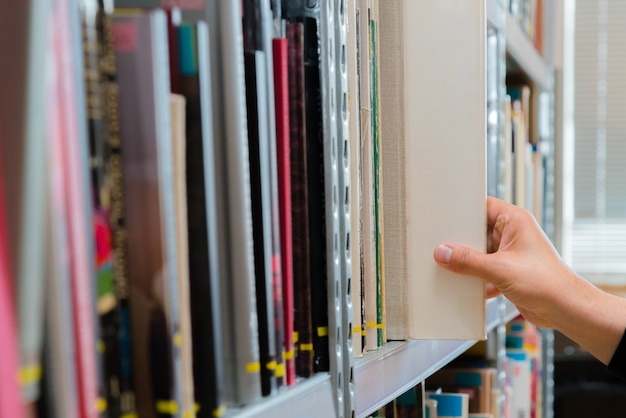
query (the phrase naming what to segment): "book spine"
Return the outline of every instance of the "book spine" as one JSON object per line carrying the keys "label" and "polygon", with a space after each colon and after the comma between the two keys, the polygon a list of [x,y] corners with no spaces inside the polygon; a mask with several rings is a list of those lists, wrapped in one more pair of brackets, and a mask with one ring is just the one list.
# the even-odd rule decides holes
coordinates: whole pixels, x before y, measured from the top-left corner
{"label": "book spine", "polygon": [[[396,303],[386,303],[387,311],[387,332],[390,339],[406,339],[404,331],[408,326],[409,319],[405,307],[407,291],[406,274],[406,257],[407,239],[405,231],[405,210],[404,205],[396,203],[406,198],[405,168],[405,153],[404,140],[397,141],[382,141],[382,152],[385,156],[383,163],[383,192],[382,197],[385,214],[384,227],[387,234],[387,250],[383,255],[386,277],[391,278],[386,281],[385,298]],[[393,0],[380,9],[380,50],[381,72],[380,76],[382,113],[381,118],[381,134],[383,138],[403,138],[405,118],[403,84],[404,86],[404,25],[403,16],[404,10],[403,1]]]}
{"label": "book spine", "polygon": [[378,346],[377,311],[377,298],[376,229],[374,187],[375,186],[374,175],[373,136],[374,118],[372,96],[372,36],[371,32],[372,12],[372,0],[359,0],[360,7],[359,16],[359,51],[361,119],[361,139],[362,171],[363,211],[361,215],[363,220],[363,260],[364,298],[365,350],[375,350]]}
{"label": "book spine", "polygon": [[186,145],[187,199],[190,282],[192,321],[192,338],[194,357],[194,395],[198,406],[196,414],[199,418],[209,418],[222,415],[224,408],[222,404],[223,392],[223,375],[221,345],[214,342],[222,340],[219,291],[220,268],[217,255],[218,247],[216,224],[216,209],[212,114],[208,36],[207,24],[198,21],[195,28],[189,24],[179,26],[179,51],[181,63],[181,90],[187,99],[186,116]]}
{"label": "book spine", "polygon": [[[0,417],[21,417],[23,413],[19,395],[18,374],[18,340],[14,312],[14,303],[12,297],[12,279],[10,263],[10,249],[7,239],[7,231],[5,209],[4,178],[2,170],[0,170],[0,340],[4,341],[3,348],[3,353],[0,357],[0,396]],[[2,130],[0,125],[0,145],[3,143]],[[2,159],[0,146],[0,162]]]}
{"label": "book spine", "polygon": [[313,353],[311,312],[311,297],[308,202],[306,143],[306,116],[304,84],[304,60],[303,56],[304,46],[303,40],[304,34],[304,27],[302,22],[289,22],[287,26],[289,64],[289,84],[290,150],[292,235],[293,255],[294,297],[294,344],[296,348],[296,375],[309,378],[313,371],[312,357]]}
{"label": "book spine", "polygon": [[381,167],[382,162],[380,122],[379,67],[379,33],[378,28],[379,18],[378,9],[379,5],[378,1],[374,0],[372,11],[373,17],[370,22],[370,42],[372,78],[371,98],[372,106],[372,121],[373,167],[374,207],[376,267],[376,322],[377,344],[380,348],[386,342],[384,318],[385,313],[384,294],[384,264],[383,235],[383,212]]}
{"label": "book spine", "polygon": [[273,274],[272,267],[273,257],[271,219],[271,204],[269,156],[269,147],[265,114],[263,110],[265,105],[265,57],[262,51],[247,51],[245,57],[246,86],[250,163],[251,192],[255,264],[257,307],[259,327],[259,341],[262,367],[261,372],[262,394],[267,397],[276,387],[274,377],[277,354],[274,337],[274,309],[272,293],[273,287]]}
{"label": "book spine", "polygon": [[352,276],[351,288],[353,311],[353,346],[355,357],[360,357],[363,351],[362,336],[362,329],[361,300],[362,296],[361,289],[362,282],[361,271],[361,218],[360,214],[362,209],[360,154],[360,125],[359,76],[357,62],[357,44],[358,38],[356,0],[350,0],[346,3],[347,31],[346,53],[347,57],[349,131],[350,153],[350,212],[351,227],[350,232],[350,241]]}
{"label": "book spine", "polygon": [[[178,283],[180,279],[177,269],[180,257],[176,243],[175,200],[171,136],[172,128],[169,106],[170,86],[168,44],[166,14],[159,9],[149,14],[151,20],[150,31],[151,48],[153,53],[151,63],[154,73],[154,95],[156,130],[156,144],[158,169],[159,201],[161,208],[162,249],[164,257],[163,276],[163,289],[165,293],[166,320],[169,348],[172,360],[172,376],[170,397],[167,399],[157,398],[157,412],[162,416],[182,416],[181,410],[183,405],[183,381],[181,335],[181,312],[184,307],[179,304],[179,294]],[[157,371],[160,366],[153,362],[153,368]]]}
{"label": "book spine", "polygon": [[[44,329],[45,262],[45,241],[41,239],[41,233],[45,228],[45,214],[48,207],[45,197],[46,183],[46,158],[47,142],[46,128],[43,122],[47,109],[40,93],[45,90],[45,75],[49,50],[54,19],[49,2],[41,0],[32,2],[24,13],[26,22],[25,58],[23,88],[18,92],[25,95],[21,103],[25,111],[15,137],[5,138],[5,143],[23,143],[22,147],[5,147],[17,161],[3,162],[14,169],[19,179],[19,190],[13,189],[8,198],[9,226],[13,242],[17,243],[12,257],[16,278],[16,299],[19,336],[21,393],[23,402],[32,407],[39,396],[39,386],[42,374],[41,357]],[[4,127],[9,126],[9,132],[14,132],[12,120],[6,119]],[[12,204],[10,198],[14,196],[18,201]]]}
{"label": "book spine", "polygon": [[59,107],[61,111],[61,123],[63,147],[64,182],[65,182],[68,234],[71,259],[70,263],[74,310],[74,317],[79,403],[81,417],[97,417],[106,411],[99,350],[96,346],[99,341],[99,329],[96,325],[95,273],[94,248],[91,232],[93,210],[88,183],[89,173],[87,165],[88,159],[88,132],[86,124],[84,85],[75,85],[74,79],[83,76],[84,66],[79,42],[80,36],[79,12],[75,4],[68,1],[59,1],[55,8],[57,15],[56,27],[64,27],[58,33],[59,63],[57,76],[59,87]]}
{"label": "book spine", "polygon": [[295,384],[295,371],[293,333],[294,326],[293,273],[293,262],[291,200],[290,140],[289,87],[287,38],[273,39],[274,78],[276,113],[278,180],[281,229],[280,227],[281,241],[282,281],[284,344],[283,351],[285,375],[285,384],[290,385]]}
{"label": "book spine", "polygon": [[218,195],[228,196],[228,201],[220,207],[219,222],[228,225],[228,233],[223,242],[229,242],[229,247],[224,246],[221,255],[222,266],[228,265],[228,276],[233,280],[224,290],[225,300],[231,300],[223,309],[224,330],[236,330],[231,340],[225,339],[223,348],[225,368],[226,399],[237,404],[248,404],[260,396],[259,332],[256,314],[257,298],[255,292],[254,265],[252,230],[252,215],[250,195],[250,178],[245,85],[245,80],[240,3],[211,0],[206,3],[206,14],[210,27],[217,31],[211,38],[216,41],[216,53],[221,59],[213,61],[214,86],[220,86],[214,97],[214,110],[222,109],[214,120],[218,137],[223,139],[218,142],[220,175],[224,176],[218,187]]}
{"label": "book spine", "polygon": [[192,346],[193,346],[191,316],[188,232],[186,176],[186,126],[185,122],[186,100],[184,96],[179,94],[170,94],[170,107],[172,126],[171,142],[173,169],[175,224],[176,228],[177,266],[178,278],[177,282],[178,294],[178,302],[180,310],[180,336],[175,344],[179,345],[181,354],[181,377],[182,397],[181,412],[182,416],[191,418],[195,416],[193,373],[193,361]]}
{"label": "book spine", "polygon": [[104,75],[104,44],[102,15],[103,11],[96,0],[83,0],[80,4],[82,23],[82,43],[87,109],[86,110],[90,159],[91,194],[93,207],[92,226],[92,234],[95,244],[95,251],[97,294],[97,311],[99,318],[101,341],[105,348],[102,354],[104,378],[108,412],[115,415],[120,413],[119,383],[119,369],[115,366],[119,356],[117,340],[119,319],[119,307],[116,296],[115,284],[114,255],[112,240],[113,234],[110,221],[110,198],[108,164],[109,153],[107,144],[108,136],[106,96],[106,81]]}
{"label": "book spine", "polygon": [[275,377],[277,387],[281,387],[284,382],[283,348],[284,344],[282,274],[282,256],[280,214],[280,203],[278,180],[277,141],[274,76],[274,66],[272,40],[273,36],[273,15],[270,0],[260,0],[262,31],[262,49],[265,55],[266,73],[265,77],[266,87],[266,104],[269,152],[271,225],[272,255],[271,265],[272,269],[272,289],[274,332],[273,338],[276,349],[276,360]]}
{"label": "book spine", "polygon": [[125,200],[123,182],[123,159],[120,129],[119,98],[119,86],[117,79],[116,59],[113,44],[113,38],[112,19],[107,7],[101,2],[101,18],[103,45],[102,69],[104,74],[105,96],[105,116],[107,132],[106,144],[108,148],[108,167],[110,186],[109,196],[110,201],[109,220],[112,231],[112,244],[114,256],[113,270],[114,284],[118,310],[118,325],[116,339],[114,343],[117,347],[118,358],[114,367],[118,370],[120,410],[122,416],[135,414],[136,410],[133,382],[132,346],[131,337],[132,333],[130,321],[130,300],[128,266],[128,250],[127,233],[125,223]]}
{"label": "book spine", "polygon": [[320,1],[312,1],[305,6],[304,15],[304,61],[305,69],[304,73],[306,106],[307,158],[308,211],[310,232],[315,232],[309,234],[310,244],[310,269],[313,340],[313,354],[314,372],[329,371],[328,322],[327,273],[326,204],[324,168],[324,137],[322,105],[320,57]]}

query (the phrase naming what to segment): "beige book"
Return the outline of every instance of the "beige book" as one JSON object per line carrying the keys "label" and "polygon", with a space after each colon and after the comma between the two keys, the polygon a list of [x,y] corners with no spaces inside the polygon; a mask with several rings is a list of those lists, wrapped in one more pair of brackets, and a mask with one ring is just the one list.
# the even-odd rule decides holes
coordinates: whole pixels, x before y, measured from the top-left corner
{"label": "beige book", "polygon": [[447,271],[435,263],[433,253],[437,245],[445,242],[463,244],[484,252],[486,244],[486,13],[484,0],[469,0],[460,2],[420,0],[385,0],[380,6],[383,184],[385,245],[387,338],[392,339],[485,339],[485,313],[484,284],[479,280],[467,278]]}
{"label": "beige book", "polygon": [[186,127],[185,118],[186,100],[184,96],[177,94],[170,94],[170,101],[172,136],[173,183],[174,187],[176,242],[178,255],[177,262],[180,318],[180,335],[174,335],[175,343],[180,345],[182,369],[182,416],[188,418],[195,417],[193,370],[192,335],[191,326],[189,278],[189,258],[187,212],[186,169]]}
{"label": "beige book", "polygon": [[352,277],[351,288],[353,319],[353,351],[356,358],[363,355],[361,301],[362,296],[361,287],[362,283],[361,268],[361,218],[362,202],[360,176],[361,176],[360,163],[361,158],[360,145],[359,83],[357,63],[357,35],[356,26],[357,22],[356,7],[357,0],[348,0],[346,4],[347,27],[346,48],[347,54],[348,91],[349,135],[350,159],[350,212],[350,219],[351,223],[350,238]]}

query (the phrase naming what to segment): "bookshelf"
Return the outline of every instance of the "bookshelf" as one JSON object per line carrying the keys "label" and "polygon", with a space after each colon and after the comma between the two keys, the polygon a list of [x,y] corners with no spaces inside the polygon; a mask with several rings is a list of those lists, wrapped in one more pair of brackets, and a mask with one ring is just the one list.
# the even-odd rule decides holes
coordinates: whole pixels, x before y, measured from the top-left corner
{"label": "bookshelf", "polygon": [[[447,364],[472,346],[476,342],[469,340],[413,340],[388,342],[382,349],[358,359],[355,365],[356,403],[356,411],[357,417],[365,417],[370,413],[394,399],[432,374]],[[518,314],[516,308],[504,298],[495,298],[487,302],[486,319],[488,333],[493,331],[501,324],[509,321]]]}
{"label": "bookshelf", "polygon": [[[329,261],[327,265],[330,369],[329,373],[319,373],[310,378],[298,380],[295,385],[278,390],[275,395],[255,401],[243,408],[229,408],[223,416],[230,418],[277,417],[364,417],[430,376],[456,358],[474,344],[474,340],[428,340],[392,341],[356,360],[352,351],[353,314],[350,287],[352,283],[350,245],[350,179],[347,107],[347,79],[345,58],[346,40],[346,1],[319,0],[321,19],[320,37],[321,63],[321,111],[330,117],[324,118],[324,155],[326,208],[326,244]],[[498,0],[486,0],[486,17],[489,27],[502,37],[504,45],[501,67],[523,72],[539,90],[550,93],[552,89],[551,69],[537,52]],[[486,329],[491,338],[496,338],[499,345],[503,343],[503,326],[518,314],[515,306],[502,297],[486,301]],[[546,344],[544,360],[548,366],[544,376],[546,382],[550,380],[550,344]],[[551,341],[551,333],[545,332],[545,340]],[[543,399],[551,399],[547,391]]]}

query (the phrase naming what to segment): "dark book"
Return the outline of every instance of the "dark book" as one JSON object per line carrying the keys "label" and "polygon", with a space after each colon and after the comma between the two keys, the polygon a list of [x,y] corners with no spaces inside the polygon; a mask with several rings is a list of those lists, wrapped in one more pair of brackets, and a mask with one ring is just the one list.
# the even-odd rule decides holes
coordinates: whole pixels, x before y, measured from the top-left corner
{"label": "dark book", "polygon": [[258,81],[266,85],[262,88],[265,92],[261,98],[265,109],[262,124],[266,132],[268,149],[266,163],[269,170],[269,204],[271,228],[271,239],[272,257],[271,261],[272,279],[272,287],[274,344],[277,352],[275,368],[276,386],[281,386],[284,379],[284,370],[282,350],[284,343],[282,290],[282,272],[280,230],[280,219],[276,133],[273,56],[272,47],[273,25],[273,14],[269,0],[245,0],[244,4],[244,46],[247,51],[259,51],[263,53],[265,68],[263,79]]}
{"label": "dark book", "polygon": [[313,367],[315,372],[329,371],[328,321],[327,274],[326,221],[326,198],[325,194],[323,116],[321,105],[320,47],[320,30],[319,19],[320,7],[318,2],[312,2],[305,11],[304,24],[304,72],[307,140],[307,172],[309,225],[310,231],[316,231],[309,234],[311,295],[313,342]]}
{"label": "dark book", "polygon": [[257,308],[259,328],[259,343],[261,366],[261,386],[263,395],[267,396],[277,387],[274,378],[277,354],[274,336],[274,322],[272,254],[271,204],[269,156],[269,147],[267,131],[267,116],[265,112],[266,77],[265,56],[262,51],[245,51],[245,71],[249,142],[250,174],[253,232],[254,244],[254,257],[256,281]]}
{"label": "dark book", "polygon": [[223,338],[220,315],[219,281],[222,277],[218,257],[218,240],[216,228],[216,187],[210,73],[208,29],[204,21],[193,24],[183,24],[178,28],[180,77],[181,92],[187,100],[186,113],[186,166],[190,293],[191,297],[194,391],[198,418],[210,418],[221,415],[224,409],[223,400],[223,357],[220,344],[215,343]]}
{"label": "dark book", "polygon": [[303,377],[309,377],[313,372],[313,350],[311,310],[310,275],[309,230],[306,143],[306,119],[304,77],[304,63],[303,22],[289,22],[287,26],[288,47],[289,83],[290,151],[292,235],[293,255],[294,300],[294,343],[296,347],[296,375]]}
{"label": "dark book", "polygon": [[210,74],[212,83],[214,141],[215,151],[216,195],[220,197],[217,201],[217,231],[220,243],[219,248],[220,265],[225,279],[220,280],[220,299],[226,302],[220,305],[223,331],[236,330],[229,338],[222,338],[224,377],[224,399],[229,404],[243,405],[255,401],[261,396],[261,388],[258,335],[257,306],[255,290],[254,261],[247,120],[241,3],[237,1],[206,0],[198,9],[195,1],[182,7],[183,18],[193,21],[205,20],[209,27],[210,53],[212,57]]}

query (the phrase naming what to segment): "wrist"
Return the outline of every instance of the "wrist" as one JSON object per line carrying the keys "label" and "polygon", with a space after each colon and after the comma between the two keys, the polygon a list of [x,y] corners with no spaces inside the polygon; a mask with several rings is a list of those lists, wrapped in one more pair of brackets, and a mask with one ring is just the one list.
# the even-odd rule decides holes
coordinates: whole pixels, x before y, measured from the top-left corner
{"label": "wrist", "polygon": [[617,297],[604,292],[582,278],[572,273],[574,279],[568,289],[562,295],[555,307],[558,311],[554,314],[554,328],[579,344],[604,364],[608,364],[612,357],[626,327],[626,300]]}

